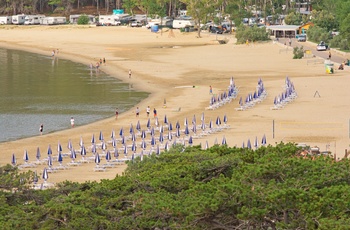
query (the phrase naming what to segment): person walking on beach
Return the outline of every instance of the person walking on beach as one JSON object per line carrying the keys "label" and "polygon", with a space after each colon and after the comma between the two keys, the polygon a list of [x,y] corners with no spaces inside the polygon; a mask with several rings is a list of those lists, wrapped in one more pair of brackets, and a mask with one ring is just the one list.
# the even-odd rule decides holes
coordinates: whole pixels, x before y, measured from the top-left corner
{"label": "person walking on beach", "polygon": [[99,61],[100,65],[102,65],[102,61],[101,57]]}
{"label": "person walking on beach", "polygon": [[329,50],[329,61],[331,58],[331,52]]}
{"label": "person walking on beach", "polygon": [[148,118],[150,113],[150,109],[149,105],[146,109],[147,116]]}
{"label": "person walking on beach", "polygon": [[137,107],[135,113],[136,113],[136,117],[139,117],[139,111],[140,113],[139,107]]}
{"label": "person walking on beach", "polygon": [[74,118],[72,116],[70,120],[71,126],[71,128],[74,128]]}
{"label": "person walking on beach", "polygon": [[118,109],[117,107],[115,113],[116,117],[116,121],[117,119],[119,114]]}
{"label": "person walking on beach", "polygon": [[129,78],[131,78],[132,71],[130,70],[132,69],[129,69],[128,74],[129,74]]}
{"label": "person walking on beach", "polygon": [[292,42],[291,38],[289,38],[289,46],[291,46]]}
{"label": "person walking on beach", "polygon": [[154,107],[153,114],[154,112],[154,118],[157,117],[157,111]]}
{"label": "person walking on beach", "polygon": [[43,132],[43,124],[41,124],[39,129],[40,133],[41,136]]}
{"label": "person walking on beach", "polygon": [[106,65],[106,61],[104,57],[103,60],[104,65]]}
{"label": "person walking on beach", "polygon": [[212,86],[210,86],[210,94],[212,94]]}

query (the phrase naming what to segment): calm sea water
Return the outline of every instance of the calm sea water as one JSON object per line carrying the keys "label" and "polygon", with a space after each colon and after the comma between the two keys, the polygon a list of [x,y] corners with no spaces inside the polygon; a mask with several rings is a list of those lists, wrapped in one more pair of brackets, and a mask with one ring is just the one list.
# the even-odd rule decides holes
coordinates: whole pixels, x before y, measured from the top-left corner
{"label": "calm sea water", "polygon": [[70,128],[70,118],[74,117],[77,126],[89,123],[109,117],[114,116],[115,108],[119,108],[119,112],[125,111],[149,95],[144,92],[137,92],[130,89],[129,84],[124,83],[101,72],[91,71],[88,66],[62,59],[60,59],[58,54],[56,58],[15,50],[0,48],[0,142],[14,140],[31,136],[39,135],[39,127],[41,123],[44,125],[44,133],[53,132],[59,130]]}

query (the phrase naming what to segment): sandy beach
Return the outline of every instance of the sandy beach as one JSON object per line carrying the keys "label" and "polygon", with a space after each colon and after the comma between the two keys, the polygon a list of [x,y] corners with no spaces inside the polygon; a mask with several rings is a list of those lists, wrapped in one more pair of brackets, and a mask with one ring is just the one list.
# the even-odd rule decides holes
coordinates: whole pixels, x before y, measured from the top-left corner
{"label": "sandy beach", "polygon": [[[146,107],[157,108],[160,124],[166,115],[174,125],[178,120],[183,127],[185,117],[190,121],[195,114],[198,122],[203,111],[206,122],[227,115],[230,128],[193,140],[195,145],[208,141],[210,147],[216,141],[220,142],[225,137],[228,145],[241,147],[243,142],[247,143],[248,138],[253,142],[256,137],[261,141],[262,136],[266,135],[267,143],[273,145],[282,141],[289,142],[304,143],[311,146],[317,146],[322,150],[328,150],[341,158],[349,145],[350,108],[348,104],[350,79],[348,66],[344,71],[336,71],[332,75],[326,74],[324,64],[308,64],[306,59],[294,60],[292,51],[285,52],[283,45],[268,42],[245,45],[236,45],[234,36],[227,35],[228,43],[220,45],[217,36],[202,32],[202,38],[197,38],[197,33],[184,33],[174,30],[174,36],[169,36],[169,31],[153,33],[145,28],[69,26],[46,27],[42,26],[19,27],[15,26],[0,26],[0,46],[38,53],[50,56],[53,49],[59,49],[58,57],[86,64],[95,63],[101,58],[106,58],[106,65],[101,65],[101,70],[130,84],[133,88],[152,93],[148,97],[129,111],[119,114],[117,121],[112,110],[111,118],[96,122],[91,124],[53,133],[5,143],[0,143],[0,166],[11,162],[11,155],[15,153],[19,163],[23,163],[23,151],[28,150],[30,161],[35,161],[36,149],[40,148],[43,158],[50,144],[54,152],[57,156],[57,142],[61,143],[66,152],[67,143],[70,138],[74,146],[78,146],[81,136],[87,146],[90,142],[93,133],[97,138],[101,130],[107,139],[113,129],[118,133],[121,127],[128,131],[131,123],[135,126],[138,120],[144,128],[147,122]],[[116,174],[121,174],[127,166],[118,164],[115,168],[109,168],[104,172],[94,172],[94,162],[49,174],[49,181],[55,183],[67,180],[80,182],[114,178]],[[232,76],[239,91],[237,99],[214,110],[206,110],[210,101],[209,86],[212,86],[214,95],[226,91]],[[246,111],[237,111],[239,99],[255,91],[260,77],[267,91],[267,98]],[[297,99],[278,110],[272,110],[274,98],[284,91],[286,75],[292,81],[298,94]],[[35,169],[40,175],[45,165],[40,165]],[[140,116],[136,118],[135,111],[136,106],[140,108]],[[127,76],[130,68],[132,72],[132,77]],[[65,158],[64,163],[70,162],[70,158]],[[167,107],[162,107],[165,99]],[[150,118],[154,122],[152,111]],[[82,157],[78,155],[77,160]]]}

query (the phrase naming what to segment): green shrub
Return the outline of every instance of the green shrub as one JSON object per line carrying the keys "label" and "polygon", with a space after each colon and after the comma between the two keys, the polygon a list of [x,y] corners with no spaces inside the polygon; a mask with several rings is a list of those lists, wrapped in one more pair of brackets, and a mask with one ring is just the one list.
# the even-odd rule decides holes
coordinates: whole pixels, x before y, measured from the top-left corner
{"label": "green shrub", "polygon": [[85,14],[81,15],[78,19],[77,24],[80,25],[87,25],[89,22],[89,17],[86,15]]}
{"label": "green shrub", "polygon": [[266,41],[270,39],[268,33],[266,32],[266,28],[262,27],[263,28],[256,27],[258,26],[253,26],[253,27],[241,25],[241,26],[238,27],[236,33],[237,42],[238,44],[242,44],[246,42],[247,40],[252,41]]}
{"label": "green shrub", "polygon": [[307,31],[308,40],[313,41],[317,43],[321,41],[328,42],[329,42],[332,37],[330,33],[324,28],[323,28],[316,26],[311,26]]}
{"label": "green shrub", "polygon": [[293,50],[293,59],[299,59],[303,58],[304,54],[304,50],[302,45],[301,47],[294,47]]}

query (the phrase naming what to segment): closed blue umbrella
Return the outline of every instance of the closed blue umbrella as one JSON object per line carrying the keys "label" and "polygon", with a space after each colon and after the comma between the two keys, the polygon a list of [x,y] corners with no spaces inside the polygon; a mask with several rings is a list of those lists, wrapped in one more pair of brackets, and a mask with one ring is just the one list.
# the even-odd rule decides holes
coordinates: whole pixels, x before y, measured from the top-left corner
{"label": "closed blue umbrella", "polygon": [[52,150],[50,144],[48,147],[47,153],[48,155],[52,155]]}
{"label": "closed blue umbrella", "polygon": [[72,149],[71,152],[70,157],[72,160],[73,163],[76,158],[76,153],[74,149]]}
{"label": "closed blue umbrella", "polygon": [[45,183],[49,177],[48,178],[48,173],[47,168],[44,168],[42,178],[44,179]]}
{"label": "closed blue umbrella", "polygon": [[196,117],[197,116],[193,115],[192,124],[196,124]]}
{"label": "closed blue umbrella", "polygon": [[168,124],[168,119],[166,115],[164,117],[164,124]]}
{"label": "closed blue umbrella", "polygon": [[168,133],[168,140],[171,141],[172,139],[172,134],[170,130]]}
{"label": "closed blue umbrella", "polygon": [[94,155],[97,151],[96,146],[96,145],[97,144],[93,143],[91,150]]}
{"label": "closed blue umbrella", "polygon": [[137,129],[140,133],[141,130],[141,127],[139,119],[136,126],[136,131]]}
{"label": "closed blue umbrella", "polygon": [[149,130],[151,127],[151,123],[149,118],[146,125],[146,126]]}
{"label": "closed blue umbrella", "polygon": [[58,154],[58,161],[60,165],[62,165],[63,159],[62,154],[60,151]]}
{"label": "closed blue umbrella", "polygon": [[152,127],[150,133],[151,135],[155,135],[155,132],[154,127]]}
{"label": "closed blue umbrella", "polygon": [[213,127],[212,120],[210,120],[209,125],[209,129],[212,129]]}
{"label": "closed blue umbrella", "polygon": [[142,140],[143,139],[147,138],[146,137],[146,133],[143,129],[141,135]]}
{"label": "closed blue umbrella", "polygon": [[141,148],[144,149],[146,149],[147,145],[144,139],[141,144]]}
{"label": "closed blue umbrella", "polygon": [[256,136],[254,144],[254,147],[257,149],[259,146],[258,140],[257,136]]}
{"label": "closed blue umbrella", "polygon": [[165,144],[164,150],[165,149],[167,152],[169,149],[169,147],[168,140]]}
{"label": "closed blue umbrella", "polygon": [[251,143],[250,139],[248,139],[247,144],[247,148],[250,149],[251,149]]}
{"label": "closed blue umbrella", "polygon": [[117,147],[117,143],[114,137],[112,140],[112,144],[111,142],[113,148],[115,149]]}
{"label": "closed blue umbrella", "polygon": [[72,148],[72,143],[70,139],[68,141],[67,147],[70,151]]}
{"label": "closed blue umbrella", "polygon": [[155,137],[153,135],[151,138],[151,146],[154,146],[156,143]]}
{"label": "closed blue umbrella", "polygon": [[155,119],[155,126],[158,127],[159,123],[158,118],[157,116]]}
{"label": "closed blue umbrella", "polygon": [[190,136],[188,142],[190,146],[191,144],[192,146],[193,142],[192,136]]}
{"label": "closed blue umbrella", "polygon": [[24,153],[23,159],[25,162],[26,164],[29,160],[28,152],[26,149]]}
{"label": "closed blue umbrella", "polygon": [[115,139],[115,133],[114,129],[112,129],[111,134],[111,139]]}
{"label": "closed blue umbrella", "polygon": [[201,115],[201,121],[204,122],[205,120],[205,118],[204,111]]}
{"label": "closed blue umbrella", "polygon": [[136,135],[137,134],[133,133],[131,139],[132,141],[136,141]]}
{"label": "closed blue umbrella", "polygon": [[201,129],[204,131],[206,128],[205,122],[203,120],[201,124]]}
{"label": "closed blue umbrella", "polygon": [[175,128],[180,129],[180,124],[178,120],[175,126]]}
{"label": "closed blue umbrella", "polygon": [[222,143],[222,145],[227,145],[227,142],[225,136],[223,136]]}
{"label": "closed blue umbrella", "polygon": [[185,135],[189,135],[189,130],[188,126],[186,126],[184,132]]}
{"label": "closed blue umbrella", "polygon": [[176,133],[177,134],[175,134],[178,139],[180,136],[180,130],[181,129],[177,128]]}
{"label": "closed blue umbrella", "polygon": [[133,142],[131,150],[134,152],[136,152],[137,148],[137,146],[135,142]]}
{"label": "closed blue umbrella", "polygon": [[83,145],[81,148],[81,153],[83,161],[84,159],[84,158],[87,154],[86,149]]}
{"label": "closed blue umbrella", "polygon": [[124,135],[123,137],[122,135],[121,140],[122,145],[125,145],[126,144],[125,139]]}
{"label": "closed blue umbrella", "polygon": [[59,141],[58,142],[57,149],[58,153],[61,152],[62,152],[62,147]]}
{"label": "closed blue umbrella", "polygon": [[104,139],[102,131],[100,131],[99,138],[100,141],[103,141]]}
{"label": "closed blue umbrella", "polygon": [[53,163],[53,161],[51,155],[48,157],[48,162],[47,162],[50,169],[52,167]]}
{"label": "closed blue umbrella", "polygon": [[224,124],[227,124],[228,119],[225,113],[223,120]]}
{"label": "closed blue umbrella", "polygon": [[184,120],[184,126],[188,126],[188,123],[187,116]]}
{"label": "closed blue umbrella", "polygon": [[132,123],[130,125],[129,132],[131,135],[134,131],[134,129]]}
{"label": "closed blue umbrella", "polygon": [[80,147],[84,145],[83,139],[84,138],[80,137],[80,142],[79,143]]}
{"label": "closed blue umbrella", "polygon": [[169,124],[168,130],[172,131],[173,130],[173,126],[171,122]]}
{"label": "closed blue umbrella", "polygon": [[108,163],[111,159],[111,155],[110,151],[107,151],[106,156],[106,160]]}
{"label": "closed blue umbrella", "polygon": [[16,166],[17,161],[14,153],[12,155],[11,164],[14,166]]}
{"label": "closed blue umbrella", "polygon": [[114,156],[117,160],[119,156],[118,149],[115,149],[114,154]]}
{"label": "closed blue umbrella", "polygon": [[126,156],[128,153],[128,149],[126,145],[124,147],[124,155]]}
{"label": "closed blue umbrella", "polygon": [[103,140],[101,147],[104,152],[107,148],[107,146],[105,142]]}
{"label": "closed blue umbrella", "polygon": [[160,133],[159,136],[159,142],[163,143],[164,140],[163,133]]}
{"label": "closed blue umbrella", "polygon": [[95,139],[94,134],[92,134],[91,143],[94,144],[95,144]]}
{"label": "closed blue umbrella", "polygon": [[267,142],[266,143],[266,138],[265,133],[262,138],[262,140],[261,145],[264,146],[265,146]]}
{"label": "closed blue umbrella", "polygon": [[192,132],[195,133],[196,133],[197,129],[197,127],[195,123],[192,128]]}
{"label": "closed blue umbrella", "polygon": [[124,136],[124,131],[122,127],[119,132],[119,136],[121,137]]}
{"label": "closed blue umbrella", "polygon": [[95,158],[95,162],[97,166],[98,166],[100,162],[101,162],[100,157],[98,153],[96,153]]}
{"label": "closed blue umbrella", "polygon": [[221,120],[219,116],[218,116],[216,120],[216,125],[219,126],[221,125]]}
{"label": "closed blue umbrella", "polygon": [[40,149],[41,148],[37,147],[36,159],[39,161],[41,157]]}
{"label": "closed blue umbrella", "polygon": [[163,130],[163,126],[162,124],[159,128],[159,132],[162,133],[163,133],[164,129]]}

